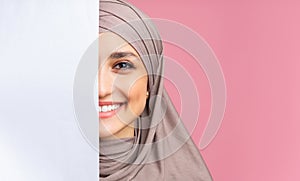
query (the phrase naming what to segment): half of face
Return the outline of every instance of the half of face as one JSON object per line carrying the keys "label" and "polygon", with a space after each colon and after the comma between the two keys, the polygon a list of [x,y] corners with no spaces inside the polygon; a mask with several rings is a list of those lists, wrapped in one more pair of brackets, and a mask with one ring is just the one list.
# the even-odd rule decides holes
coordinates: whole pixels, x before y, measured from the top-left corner
{"label": "half of face", "polygon": [[117,138],[134,137],[134,121],[144,110],[147,98],[147,86],[148,78],[146,69],[140,57],[136,51],[132,46],[119,36],[111,32],[107,32],[99,34],[99,60],[98,83],[99,115],[99,138]]}

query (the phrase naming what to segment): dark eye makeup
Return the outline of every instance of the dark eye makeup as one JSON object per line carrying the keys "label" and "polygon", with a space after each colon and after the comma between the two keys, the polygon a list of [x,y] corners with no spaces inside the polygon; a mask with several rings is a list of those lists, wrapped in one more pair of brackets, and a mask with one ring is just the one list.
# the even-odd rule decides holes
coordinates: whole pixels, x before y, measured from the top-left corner
{"label": "dark eye makeup", "polygon": [[131,62],[127,61],[120,61],[116,63],[115,63],[112,68],[115,70],[120,71],[124,71],[135,68],[135,67]]}

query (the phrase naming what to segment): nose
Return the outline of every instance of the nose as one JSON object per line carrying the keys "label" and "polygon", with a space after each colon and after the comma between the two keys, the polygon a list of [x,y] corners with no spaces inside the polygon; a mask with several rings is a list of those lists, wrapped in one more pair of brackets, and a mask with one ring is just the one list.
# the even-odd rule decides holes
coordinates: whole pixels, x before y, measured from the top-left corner
{"label": "nose", "polygon": [[109,72],[108,68],[105,68],[105,65],[104,67],[100,68],[102,67],[99,68],[98,77],[98,96],[99,98],[103,98],[111,94],[112,93],[113,85],[113,78],[111,74]]}

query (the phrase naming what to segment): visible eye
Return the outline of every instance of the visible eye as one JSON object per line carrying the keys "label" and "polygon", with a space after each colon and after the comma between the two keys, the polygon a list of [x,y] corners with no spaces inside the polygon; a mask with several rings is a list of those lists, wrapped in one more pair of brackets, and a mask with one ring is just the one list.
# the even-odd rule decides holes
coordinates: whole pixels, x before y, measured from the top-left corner
{"label": "visible eye", "polygon": [[116,63],[113,67],[113,69],[120,70],[125,70],[134,68],[133,64],[132,64],[128,62],[123,61],[123,62]]}

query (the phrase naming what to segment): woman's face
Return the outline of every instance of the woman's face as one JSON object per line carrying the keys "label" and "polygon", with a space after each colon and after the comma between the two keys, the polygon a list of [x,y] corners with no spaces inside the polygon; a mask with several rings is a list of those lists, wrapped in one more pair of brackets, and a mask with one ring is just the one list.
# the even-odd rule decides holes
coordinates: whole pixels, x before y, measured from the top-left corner
{"label": "woman's face", "polygon": [[100,138],[111,138],[115,137],[119,138],[130,137],[134,137],[134,121],[143,111],[145,107],[147,96],[147,83],[148,81],[147,72],[138,54],[133,47],[120,37],[113,33],[108,32],[104,33],[101,33],[99,37],[99,60],[98,83],[99,114],[99,128],[100,132],[99,134]]}

